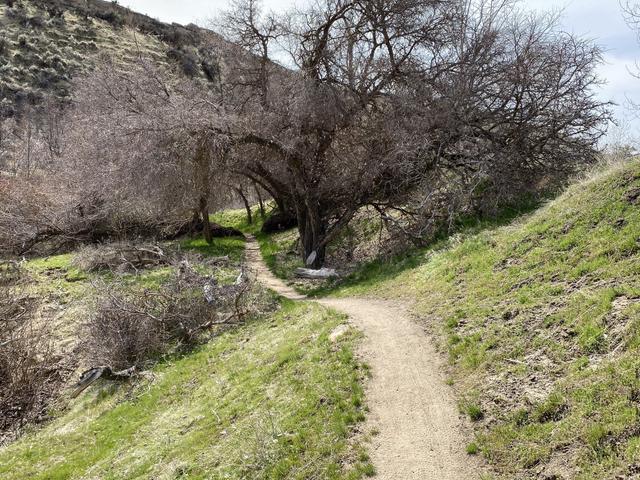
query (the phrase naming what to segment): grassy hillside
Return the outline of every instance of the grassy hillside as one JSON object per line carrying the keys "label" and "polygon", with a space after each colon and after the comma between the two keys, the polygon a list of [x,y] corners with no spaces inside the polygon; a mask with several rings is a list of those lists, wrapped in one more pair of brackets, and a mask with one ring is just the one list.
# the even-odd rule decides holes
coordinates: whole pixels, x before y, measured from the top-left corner
{"label": "grassy hillside", "polygon": [[193,354],[164,363],[152,371],[145,382],[135,387],[103,385],[75,401],[50,424],[0,451],[0,477],[13,479],[134,478],[274,478],[357,478],[371,469],[365,453],[350,439],[355,424],[362,419],[363,394],[360,383],[363,371],[350,352],[358,336],[348,335],[335,344],[328,339],[329,333],[345,318],[312,304],[286,304],[274,318],[255,322],[217,338]]}
{"label": "grassy hillside", "polygon": [[640,472],[640,234],[640,162],[636,160],[625,165],[610,168],[572,186],[564,194],[536,212],[508,226],[486,230],[472,235],[460,234],[428,250],[413,254],[393,264],[378,262],[353,275],[333,293],[340,295],[369,295],[402,298],[415,303],[415,309],[450,357],[451,381],[460,393],[460,408],[476,422],[477,439],[468,447],[471,453],[481,452],[495,467],[500,478],[572,478],[583,479],[632,478]]}
{"label": "grassy hillside", "polygon": [[[315,304],[283,302],[252,316],[248,323],[213,334],[210,341],[194,349],[170,351],[132,383],[100,381],[74,400],[65,393],[49,404],[50,414],[45,424],[28,428],[19,439],[0,448],[0,478],[31,479],[225,478],[230,479],[356,479],[374,473],[360,436],[355,435],[365,412],[362,384],[368,372],[352,353],[360,337],[354,330],[332,342],[328,335],[347,318]],[[77,261],[98,246],[77,252],[25,261],[22,285],[42,302],[39,314],[43,321],[55,324],[53,341],[59,354],[70,357],[67,367],[75,370],[83,359],[75,357],[84,332],[82,324],[91,314],[95,283],[116,281],[132,292],[157,290],[176,273],[177,264],[129,272],[89,272],[78,267]],[[200,238],[162,246],[169,251],[183,251],[197,272],[214,276],[222,285],[235,282],[244,254],[244,240],[237,238],[218,239],[210,246]],[[74,374],[66,372],[67,388],[82,368]],[[230,258],[212,267],[207,259]]]}

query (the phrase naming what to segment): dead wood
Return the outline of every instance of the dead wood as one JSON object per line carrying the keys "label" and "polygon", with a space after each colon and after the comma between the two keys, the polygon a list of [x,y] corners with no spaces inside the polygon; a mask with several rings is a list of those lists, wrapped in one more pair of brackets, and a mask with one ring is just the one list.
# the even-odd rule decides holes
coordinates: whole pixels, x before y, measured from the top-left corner
{"label": "dead wood", "polygon": [[318,270],[302,268],[295,269],[295,276],[299,278],[310,279],[326,279],[335,278],[339,276],[336,270],[332,269],[324,268]]}

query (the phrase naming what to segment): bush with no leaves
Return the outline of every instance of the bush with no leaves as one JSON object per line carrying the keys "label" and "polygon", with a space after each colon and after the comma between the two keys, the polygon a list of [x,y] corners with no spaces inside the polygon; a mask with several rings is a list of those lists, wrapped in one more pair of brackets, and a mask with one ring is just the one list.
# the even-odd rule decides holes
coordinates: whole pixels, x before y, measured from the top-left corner
{"label": "bush with no leaves", "polygon": [[132,366],[142,366],[152,357],[163,351],[164,341],[159,325],[151,315],[140,308],[135,299],[128,299],[115,293],[110,293],[103,298],[99,300],[95,313],[85,327],[84,345],[88,355],[87,360],[94,365],[108,365],[115,369],[122,369]]}
{"label": "bush with no leaves", "polygon": [[97,18],[105,21],[117,28],[121,28],[125,26],[125,21],[123,17],[117,12],[113,11],[102,11],[97,8],[94,12],[94,16]]}
{"label": "bush with no leaves", "polygon": [[34,318],[37,307],[36,300],[24,293],[19,285],[8,287],[8,283],[15,283],[13,279],[0,283],[0,444],[15,437],[26,422],[37,421],[46,417],[46,409],[51,400],[62,386],[65,380],[60,358],[55,355],[50,343],[51,333],[45,324],[36,322]]}
{"label": "bush with no leaves", "polygon": [[218,286],[214,280],[200,275],[188,266],[181,265],[175,276],[158,290],[140,292],[136,294],[126,293],[122,286],[97,284],[98,298],[95,312],[83,327],[84,348],[90,365],[106,365],[117,371],[134,366],[144,368],[162,355],[174,351],[191,348],[207,338],[207,333],[213,334],[231,326],[242,322],[245,316],[253,312],[252,308],[262,303],[255,300],[261,297],[252,282],[244,281],[234,285]]}
{"label": "bush with no leaves", "polygon": [[196,53],[190,49],[186,48],[175,48],[168,51],[167,56],[181,67],[184,73],[189,77],[194,77],[199,71],[199,59]]}

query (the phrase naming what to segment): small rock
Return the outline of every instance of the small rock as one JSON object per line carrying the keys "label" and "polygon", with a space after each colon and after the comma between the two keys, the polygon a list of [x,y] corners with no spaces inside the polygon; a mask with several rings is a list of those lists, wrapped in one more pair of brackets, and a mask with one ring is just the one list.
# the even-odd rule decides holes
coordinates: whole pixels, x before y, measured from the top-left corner
{"label": "small rock", "polygon": [[302,268],[295,269],[295,276],[299,278],[312,279],[326,279],[338,277],[336,270],[326,268],[318,269],[318,270]]}
{"label": "small rock", "polygon": [[339,326],[333,330],[329,336],[330,341],[335,343],[338,339],[339,339],[345,334],[346,334],[349,329],[349,325],[341,325]]}

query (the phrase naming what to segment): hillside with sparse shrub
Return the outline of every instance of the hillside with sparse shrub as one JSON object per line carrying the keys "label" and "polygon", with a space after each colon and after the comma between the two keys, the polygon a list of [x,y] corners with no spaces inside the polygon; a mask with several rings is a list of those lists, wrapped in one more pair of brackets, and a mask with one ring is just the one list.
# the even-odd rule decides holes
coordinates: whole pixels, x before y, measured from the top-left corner
{"label": "hillside with sparse shrub", "polygon": [[108,58],[123,65],[134,64],[142,57],[160,65],[176,66],[176,73],[191,77],[199,77],[208,82],[218,82],[224,59],[234,49],[213,32],[191,25],[186,27],[175,24],[169,25],[121,7],[114,3],[95,0],[88,2],[65,0],[48,1],[28,0],[5,0],[0,5],[0,113],[5,117],[21,113],[27,109],[40,107],[45,102],[69,102],[73,92],[72,83],[73,79],[92,70],[100,58]]}

